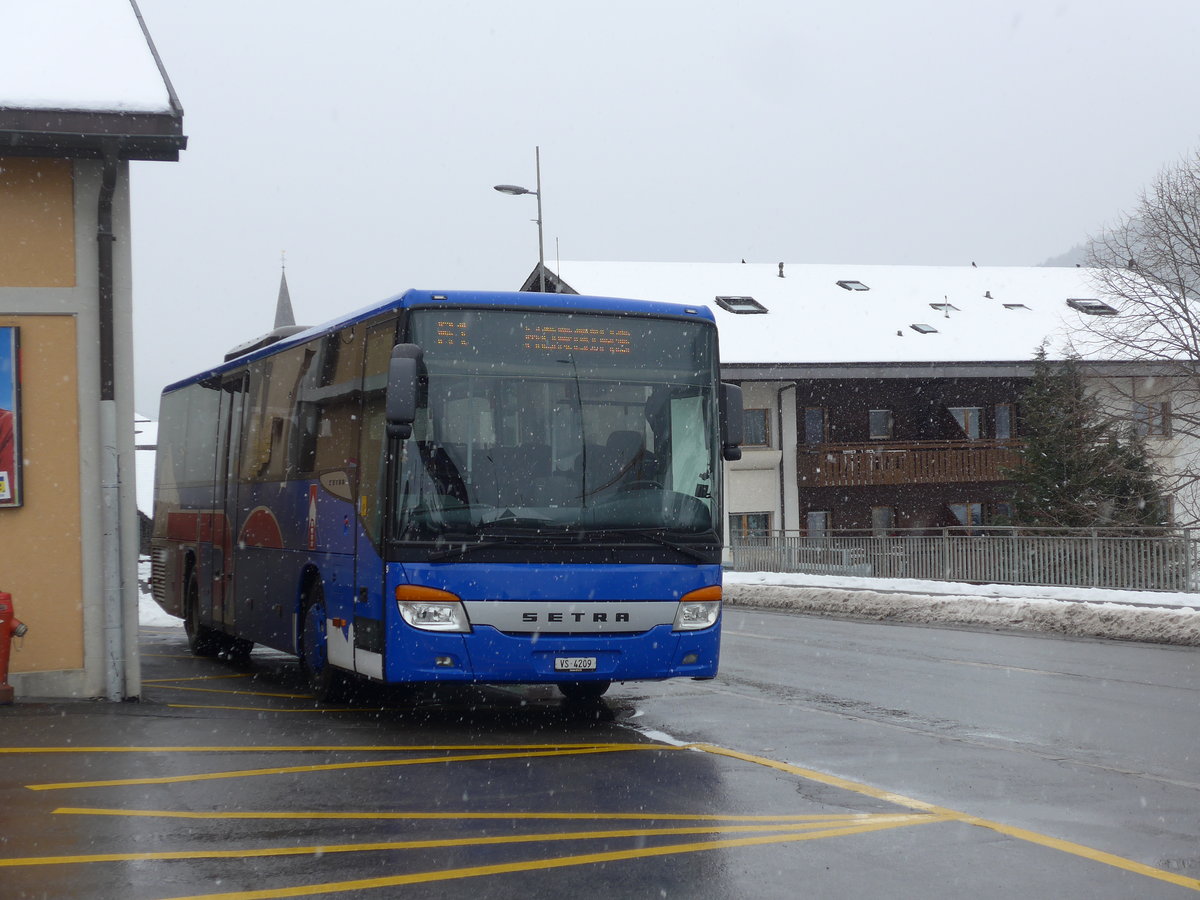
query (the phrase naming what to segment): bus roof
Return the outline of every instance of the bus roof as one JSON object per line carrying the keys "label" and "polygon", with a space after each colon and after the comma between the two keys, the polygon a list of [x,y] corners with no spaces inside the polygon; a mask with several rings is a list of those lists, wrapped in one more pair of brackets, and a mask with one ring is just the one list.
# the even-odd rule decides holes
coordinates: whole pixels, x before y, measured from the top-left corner
{"label": "bus roof", "polygon": [[317,326],[308,328],[167,386],[163,390],[164,394],[244,365],[248,362],[261,358],[320,336],[363,321],[388,311],[427,307],[500,307],[504,308],[594,312],[675,317],[693,317],[716,324],[712,312],[705,305],[689,306],[685,304],[569,294],[530,292],[446,291],[412,289]]}

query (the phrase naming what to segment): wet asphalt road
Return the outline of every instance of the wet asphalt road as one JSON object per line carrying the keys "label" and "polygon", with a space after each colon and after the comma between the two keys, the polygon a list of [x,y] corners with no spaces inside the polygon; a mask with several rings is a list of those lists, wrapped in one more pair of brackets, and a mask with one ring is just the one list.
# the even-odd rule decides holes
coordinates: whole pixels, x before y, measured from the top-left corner
{"label": "wet asphalt road", "polygon": [[716,681],[618,685],[601,704],[568,704],[551,688],[371,691],[347,706],[322,708],[307,696],[292,658],[257,650],[247,664],[191,658],[180,629],[143,629],[144,700],[127,704],[22,702],[0,713],[0,898],[511,897],[1176,897],[1200,892],[1200,755],[1194,750],[1200,714],[1200,652],[1188,650],[829,621],[798,616],[728,610],[722,675]]}

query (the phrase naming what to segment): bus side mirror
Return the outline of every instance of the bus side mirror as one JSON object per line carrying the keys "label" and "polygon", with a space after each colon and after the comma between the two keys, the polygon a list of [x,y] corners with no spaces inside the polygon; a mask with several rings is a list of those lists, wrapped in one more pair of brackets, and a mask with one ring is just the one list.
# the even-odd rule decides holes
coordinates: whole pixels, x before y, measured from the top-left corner
{"label": "bus side mirror", "polygon": [[418,372],[422,351],[416,344],[399,344],[394,347],[389,361],[387,390],[385,407],[388,436],[404,440],[411,436],[413,423],[416,417],[418,398]]}
{"label": "bus side mirror", "polygon": [[743,393],[740,386],[721,382],[720,405],[720,427],[723,459],[727,461],[740,460],[742,455],[740,446],[743,439]]}

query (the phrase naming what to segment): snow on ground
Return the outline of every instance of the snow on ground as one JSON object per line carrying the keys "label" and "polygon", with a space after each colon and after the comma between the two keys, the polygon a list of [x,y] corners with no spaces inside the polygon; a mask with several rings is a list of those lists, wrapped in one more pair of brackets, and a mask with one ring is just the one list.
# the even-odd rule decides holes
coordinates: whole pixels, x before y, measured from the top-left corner
{"label": "snow on ground", "polygon": [[728,572],[725,577],[725,599],[730,605],[782,609],[811,614],[886,621],[1028,630],[1079,636],[1200,646],[1200,595],[1009,585],[979,585],[894,579],[878,579],[794,574]]}
{"label": "snow on ground", "polygon": [[[1040,631],[1068,635],[1200,646],[1200,595],[1030,586],[960,584],[956,583],[793,574],[726,572],[725,598],[729,605],[790,610],[808,614],[935,625],[955,625]],[[183,621],[161,611],[150,595],[150,562],[146,558],[139,562],[139,624],[149,626],[180,626]]]}
{"label": "snow on ground", "polygon": [[183,620],[165,613],[152,598],[150,583],[151,565],[148,558],[144,557],[139,560],[138,572],[139,592],[139,624],[145,626],[179,626],[183,625]]}

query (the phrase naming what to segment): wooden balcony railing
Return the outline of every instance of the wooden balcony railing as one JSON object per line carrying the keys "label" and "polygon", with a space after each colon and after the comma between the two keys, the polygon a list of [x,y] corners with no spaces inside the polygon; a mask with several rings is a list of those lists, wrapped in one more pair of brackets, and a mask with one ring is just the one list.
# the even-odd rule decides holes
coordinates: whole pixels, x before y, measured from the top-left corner
{"label": "wooden balcony railing", "polygon": [[801,486],[830,487],[1004,481],[1003,469],[1017,465],[1019,443],[1011,441],[964,440],[899,443],[886,442],[827,444],[799,448],[798,471]]}

